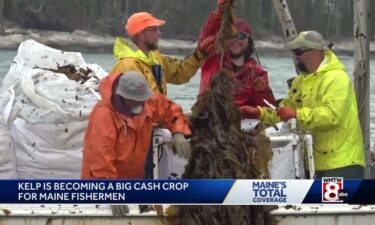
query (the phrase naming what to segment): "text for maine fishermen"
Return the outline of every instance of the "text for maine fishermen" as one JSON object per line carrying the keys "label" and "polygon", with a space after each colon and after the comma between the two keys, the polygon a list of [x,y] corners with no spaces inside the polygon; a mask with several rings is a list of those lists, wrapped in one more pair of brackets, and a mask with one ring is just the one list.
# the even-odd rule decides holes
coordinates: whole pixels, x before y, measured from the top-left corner
{"label": "text for maine fishermen", "polygon": [[81,200],[90,201],[124,201],[126,200],[124,191],[185,191],[190,185],[186,182],[112,182],[65,182],[22,182],[18,183],[18,200],[33,201],[83,201]]}

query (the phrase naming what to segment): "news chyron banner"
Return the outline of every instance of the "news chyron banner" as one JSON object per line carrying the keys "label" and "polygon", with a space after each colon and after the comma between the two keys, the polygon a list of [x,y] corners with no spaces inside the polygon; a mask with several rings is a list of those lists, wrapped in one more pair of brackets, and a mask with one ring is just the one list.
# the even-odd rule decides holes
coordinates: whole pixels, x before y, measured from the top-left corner
{"label": "news chyron banner", "polygon": [[275,205],[324,203],[375,204],[375,180],[345,180],[340,177],[326,177],[318,180],[240,180],[228,179],[224,180],[216,179],[170,180],[0,180],[0,204],[22,204],[26,203],[35,204],[150,204],[204,204],[227,205]]}

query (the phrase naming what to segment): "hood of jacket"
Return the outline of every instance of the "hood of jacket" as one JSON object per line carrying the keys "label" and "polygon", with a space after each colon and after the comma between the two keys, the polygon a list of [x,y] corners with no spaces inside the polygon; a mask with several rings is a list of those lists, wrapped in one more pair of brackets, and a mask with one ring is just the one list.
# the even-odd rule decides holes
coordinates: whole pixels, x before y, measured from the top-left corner
{"label": "hood of jacket", "polygon": [[134,43],[130,41],[128,42],[123,39],[124,38],[118,37],[117,37],[114,44],[113,53],[114,57],[117,61],[122,59],[125,58],[135,58],[143,62],[148,65],[151,65],[160,64],[157,59],[155,55],[154,51],[150,51],[149,56],[145,55],[143,51],[138,48]]}
{"label": "hood of jacket", "polygon": [[111,74],[110,74],[102,80],[101,79],[100,86],[100,93],[102,98],[101,101],[103,104],[111,108],[113,108],[113,106],[111,100],[113,91],[112,91],[114,83],[119,76],[123,74],[121,73],[113,73]]}
{"label": "hood of jacket", "polygon": [[326,50],[324,54],[325,56],[323,61],[320,65],[317,70],[317,73],[324,72],[330,70],[345,70],[345,69],[344,65],[340,62],[336,55],[330,50]]}
{"label": "hood of jacket", "polygon": [[[346,71],[345,67],[344,66],[337,57],[331,50],[328,50],[324,52],[324,58],[320,65],[315,73],[317,74],[332,70],[341,70]],[[310,74],[304,73],[299,74],[302,75],[308,75]]]}

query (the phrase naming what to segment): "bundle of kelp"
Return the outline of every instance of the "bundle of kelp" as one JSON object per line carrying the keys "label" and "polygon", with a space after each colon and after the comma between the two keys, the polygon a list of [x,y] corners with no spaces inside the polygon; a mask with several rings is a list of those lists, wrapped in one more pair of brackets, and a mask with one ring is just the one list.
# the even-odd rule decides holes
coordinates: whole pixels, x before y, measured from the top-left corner
{"label": "bundle of kelp", "polygon": [[236,32],[236,29],[233,24],[234,24],[234,18],[235,20],[234,11],[234,0],[224,0],[220,5],[222,12],[222,18],[219,32],[218,33],[215,45],[216,45],[218,52],[223,52],[228,49],[227,48],[227,40],[231,39]]}
{"label": "bundle of kelp", "polygon": [[[227,70],[221,70],[212,80],[211,88],[206,92],[204,98],[193,107],[192,124],[193,135],[191,139],[192,151],[192,156],[189,161],[182,178],[197,179],[258,179],[262,176],[260,170],[264,170],[263,173],[267,173],[267,164],[271,157],[270,142],[266,137],[260,134],[249,134],[242,132],[240,127],[241,119],[240,113],[234,104],[233,97],[234,86],[233,81],[233,77]],[[260,206],[173,206],[173,224],[186,225],[221,224],[235,224],[262,225],[275,224],[269,213],[270,207]]]}

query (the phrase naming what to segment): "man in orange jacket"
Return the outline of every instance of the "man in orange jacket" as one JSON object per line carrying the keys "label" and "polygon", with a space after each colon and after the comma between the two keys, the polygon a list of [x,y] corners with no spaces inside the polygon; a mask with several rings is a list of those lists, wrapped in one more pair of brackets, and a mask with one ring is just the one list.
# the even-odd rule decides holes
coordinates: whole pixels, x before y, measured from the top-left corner
{"label": "man in orange jacket", "polygon": [[131,71],[124,74],[113,74],[105,78],[101,83],[100,89],[102,98],[95,106],[89,118],[89,123],[85,134],[83,156],[82,172],[81,178],[88,178],[127,179],[144,178],[144,169],[146,158],[150,144],[153,123],[161,124],[167,127],[173,134],[172,141],[172,146],[177,154],[184,158],[188,158],[190,154],[190,145],[185,136],[189,136],[191,132],[188,126],[188,120],[184,115],[180,106],[160,94],[152,92],[143,76],[137,72]]}
{"label": "man in orange jacket", "polygon": [[[191,134],[188,124],[188,120],[183,114],[181,108],[161,94],[153,93],[143,76],[137,72],[131,71],[124,74],[119,73],[108,76],[102,81],[100,88],[102,99],[95,106],[89,118],[89,122],[84,141],[84,145],[82,171],[81,177],[86,179],[91,178],[124,179],[144,178],[145,171],[144,168],[150,144],[153,123],[157,123],[165,125],[173,134],[172,141],[172,147],[176,153],[182,157],[188,158],[190,154],[190,145],[188,141],[185,137]],[[114,216],[124,216],[130,211],[126,205],[111,205],[112,211]]]}

